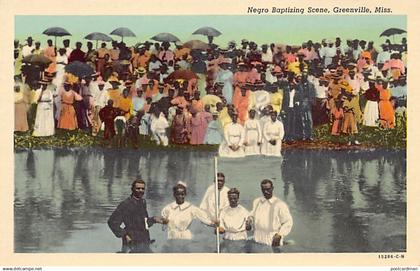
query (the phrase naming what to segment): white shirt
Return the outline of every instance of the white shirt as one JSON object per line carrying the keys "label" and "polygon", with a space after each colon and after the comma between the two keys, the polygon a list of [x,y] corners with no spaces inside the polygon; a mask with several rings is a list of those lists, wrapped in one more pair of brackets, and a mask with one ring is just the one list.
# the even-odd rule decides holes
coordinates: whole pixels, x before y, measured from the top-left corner
{"label": "white shirt", "polygon": [[272,50],[267,50],[267,52],[265,53],[261,53],[261,58],[262,62],[273,62],[273,55],[271,51]]}
{"label": "white shirt", "polygon": [[35,48],[35,45],[30,46],[26,45],[24,47],[23,45],[22,52],[22,56],[25,57],[32,54],[32,52]]}
{"label": "white shirt", "polygon": [[246,210],[243,206],[239,205],[235,208],[229,206],[223,209],[220,214],[220,226],[225,229],[224,239],[231,240],[246,240],[247,238],[246,225],[246,221],[250,214],[248,210]]}
{"label": "white shirt", "polygon": [[377,63],[384,63],[389,60],[390,60],[391,56],[391,53],[388,51],[383,51],[379,53],[377,57]]}
{"label": "white shirt", "polygon": [[289,93],[289,108],[293,108],[294,107],[294,103],[295,89],[292,89]]}
{"label": "white shirt", "polygon": [[167,225],[168,235],[168,239],[186,239],[190,240],[193,236],[190,230],[188,229],[193,219],[198,219],[202,222],[209,225],[212,223],[206,213],[202,210],[188,202],[185,202],[179,206],[176,202],[172,202],[163,208],[161,213],[162,217],[168,219],[169,221]]}
{"label": "white shirt", "polygon": [[165,133],[166,131],[165,129],[169,127],[168,121],[166,119],[163,113],[160,113],[159,118],[156,118],[154,115],[152,118],[151,127],[150,127],[152,132],[158,134]]}
{"label": "white shirt", "polygon": [[[215,213],[216,215],[215,206],[215,187],[214,185],[210,185],[206,191],[199,207],[208,213],[208,214],[211,219],[215,219]],[[228,196],[227,192],[229,191],[229,187],[224,186],[223,187],[219,193],[219,214],[222,209],[227,207],[228,206],[229,206]]]}
{"label": "white shirt", "polygon": [[[254,239],[256,242],[268,245],[271,245],[272,243],[273,236],[277,233],[282,236],[285,236],[289,234],[292,228],[293,224],[293,220],[288,207],[286,203],[274,196],[268,200],[263,197],[258,198],[254,200],[253,205],[253,209],[251,212],[251,216],[254,222]],[[281,240],[281,246],[283,241]]]}

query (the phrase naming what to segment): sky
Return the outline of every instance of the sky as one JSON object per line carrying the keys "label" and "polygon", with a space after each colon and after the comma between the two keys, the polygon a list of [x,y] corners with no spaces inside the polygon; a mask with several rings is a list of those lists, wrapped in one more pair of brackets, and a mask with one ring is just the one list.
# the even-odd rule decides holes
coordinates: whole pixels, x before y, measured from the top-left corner
{"label": "sky", "polygon": [[[247,16],[243,15],[181,16],[170,15],[166,16],[54,16],[20,16],[15,16],[15,38],[23,42],[30,35],[36,40],[41,41],[41,47],[44,47],[48,38],[55,38],[46,36],[41,33],[49,27],[63,27],[72,34],[69,38],[73,47],[76,41],[81,41],[85,44],[83,37],[92,32],[101,32],[108,34],[117,27],[129,27],[137,36],[133,38],[128,37],[123,40],[129,45],[133,45],[140,41],[142,42],[161,32],[167,32],[175,34],[183,43],[192,39],[208,40],[203,36],[190,34],[202,26],[211,26],[223,33],[214,39],[214,43],[224,46],[231,40],[239,41],[244,38],[254,41],[258,44],[267,43],[279,43],[297,45],[308,40],[319,41],[323,38],[334,39],[339,36],[343,40],[356,38],[374,42],[378,46],[386,40],[378,36],[385,30],[392,27],[407,29],[407,21],[406,16],[392,16],[376,15],[372,16],[330,15],[323,16],[287,15],[259,15]],[[402,35],[395,36],[395,42],[400,42]],[[118,41],[122,39],[116,36],[110,36]],[[57,41],[59,46],[63,45],[59,37]]]}

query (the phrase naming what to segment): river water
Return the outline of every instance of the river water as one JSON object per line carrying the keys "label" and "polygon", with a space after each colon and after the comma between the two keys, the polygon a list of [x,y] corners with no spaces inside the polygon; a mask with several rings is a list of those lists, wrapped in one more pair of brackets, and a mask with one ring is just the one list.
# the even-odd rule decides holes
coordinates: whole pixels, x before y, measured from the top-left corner
{"label": "river water", "polygon": [[[39,252],[114,253],[121,249],[121,241],[112,234],[105,222],[118,204],[130,194],[130,183],[140,175],[147,183],[146,193],[149,215],[159,215],[164,206],[173,201],[172,186],[181,179],[188,184],[187,201],[198,206],[207,188],[212,182],[214,171],[214,152],[188,151],[79,149],[75,150],[32,150],[15,152],[15,190],[14,213],[15,217],[14,236],[15,252]],[[274,194],[288,204],[294,220],[292,232],[286,238],[288,244],[273,252],[392,252],[406,251],[406,156],[404,151],[338,151],[316,150],[285,150],[282,158],[249,157],[237,159],[219,159],[219,170],[225,173],[227,187],[237,187],[241,191],[239,203],[249,210],[254,199],[262,195],[258,184],[267,177],[274,181]],[[195,237],[189,242],[166,242],[166,233],[161,225],[155,225],[150,229],[151,237],[155,242],[150,246],[154,252],[196,252],[213,253],[216,249],[215,236],[212,229],[198,222],[193,222],[191,229]],[[271,247],[259,246],[249,241],[234,252],[273,253]]]}

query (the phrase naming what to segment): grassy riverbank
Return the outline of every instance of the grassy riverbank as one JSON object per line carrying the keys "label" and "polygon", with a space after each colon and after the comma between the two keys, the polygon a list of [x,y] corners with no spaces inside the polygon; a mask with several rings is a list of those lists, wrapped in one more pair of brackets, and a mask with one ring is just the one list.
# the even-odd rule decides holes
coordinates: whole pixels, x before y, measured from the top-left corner
{"label": "grassy riverbank", "polygon": [[[397,116],[396,123],[396,128],[387,130],[379,128],[359,126],[359,133],[355,138],[362,144],[355,146],[346,146],[349,138],[345,136],[332,136],[330,133],[330,125],[325,125],[314,128],[314,142],[304,142],[300,141],[288,144],[283,144],[283,149],[294,148],[317,149],[370,149],[374,148],[389,149],[405,149],[407,136],[406,120],[406,116]],[[135,148],[129,141],[127,144],[121,144],[116,137],[113,141],[104,141],[101,132],[96,138],[87,133],[82,131],[71,131],[57,130],[56,135],[49,137],[33,137],[31,131],[24,133],[15,133],[14,140],[14,145],[15,149],[25,149],[32,148],[36,149],[86,147],[125,148]],[[158,146],[152,141],[148,137],[140,136],[139,141],[138,148],[143,149],[170,149],[206,151],[214,151],[218,149],[218,146],[210,145],[201,145],[197,146],[187,145],[171,145],[166,147]]]}

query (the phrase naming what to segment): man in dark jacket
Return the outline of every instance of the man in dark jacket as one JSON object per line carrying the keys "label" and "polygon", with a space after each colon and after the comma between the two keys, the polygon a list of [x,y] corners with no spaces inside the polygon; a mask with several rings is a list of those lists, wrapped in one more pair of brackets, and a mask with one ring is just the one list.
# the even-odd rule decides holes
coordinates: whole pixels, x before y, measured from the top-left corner
{"label": "man in dark jacket", "polygon": [[[142,180],[135,180],[131,186],[132,195],[121,202],[108,220],[108,224],[115,236],[122,239],[122,252],[127,253],[150,253],[152,252],[149,246],[150,240],[149,228],[155,223],[165,223],[166,221],[160,217],[149,217],[147,210],[146,201],[142,198],[145,191],[145,182]],[[122,223],[124,223],[124,228],[120,228]]]}

